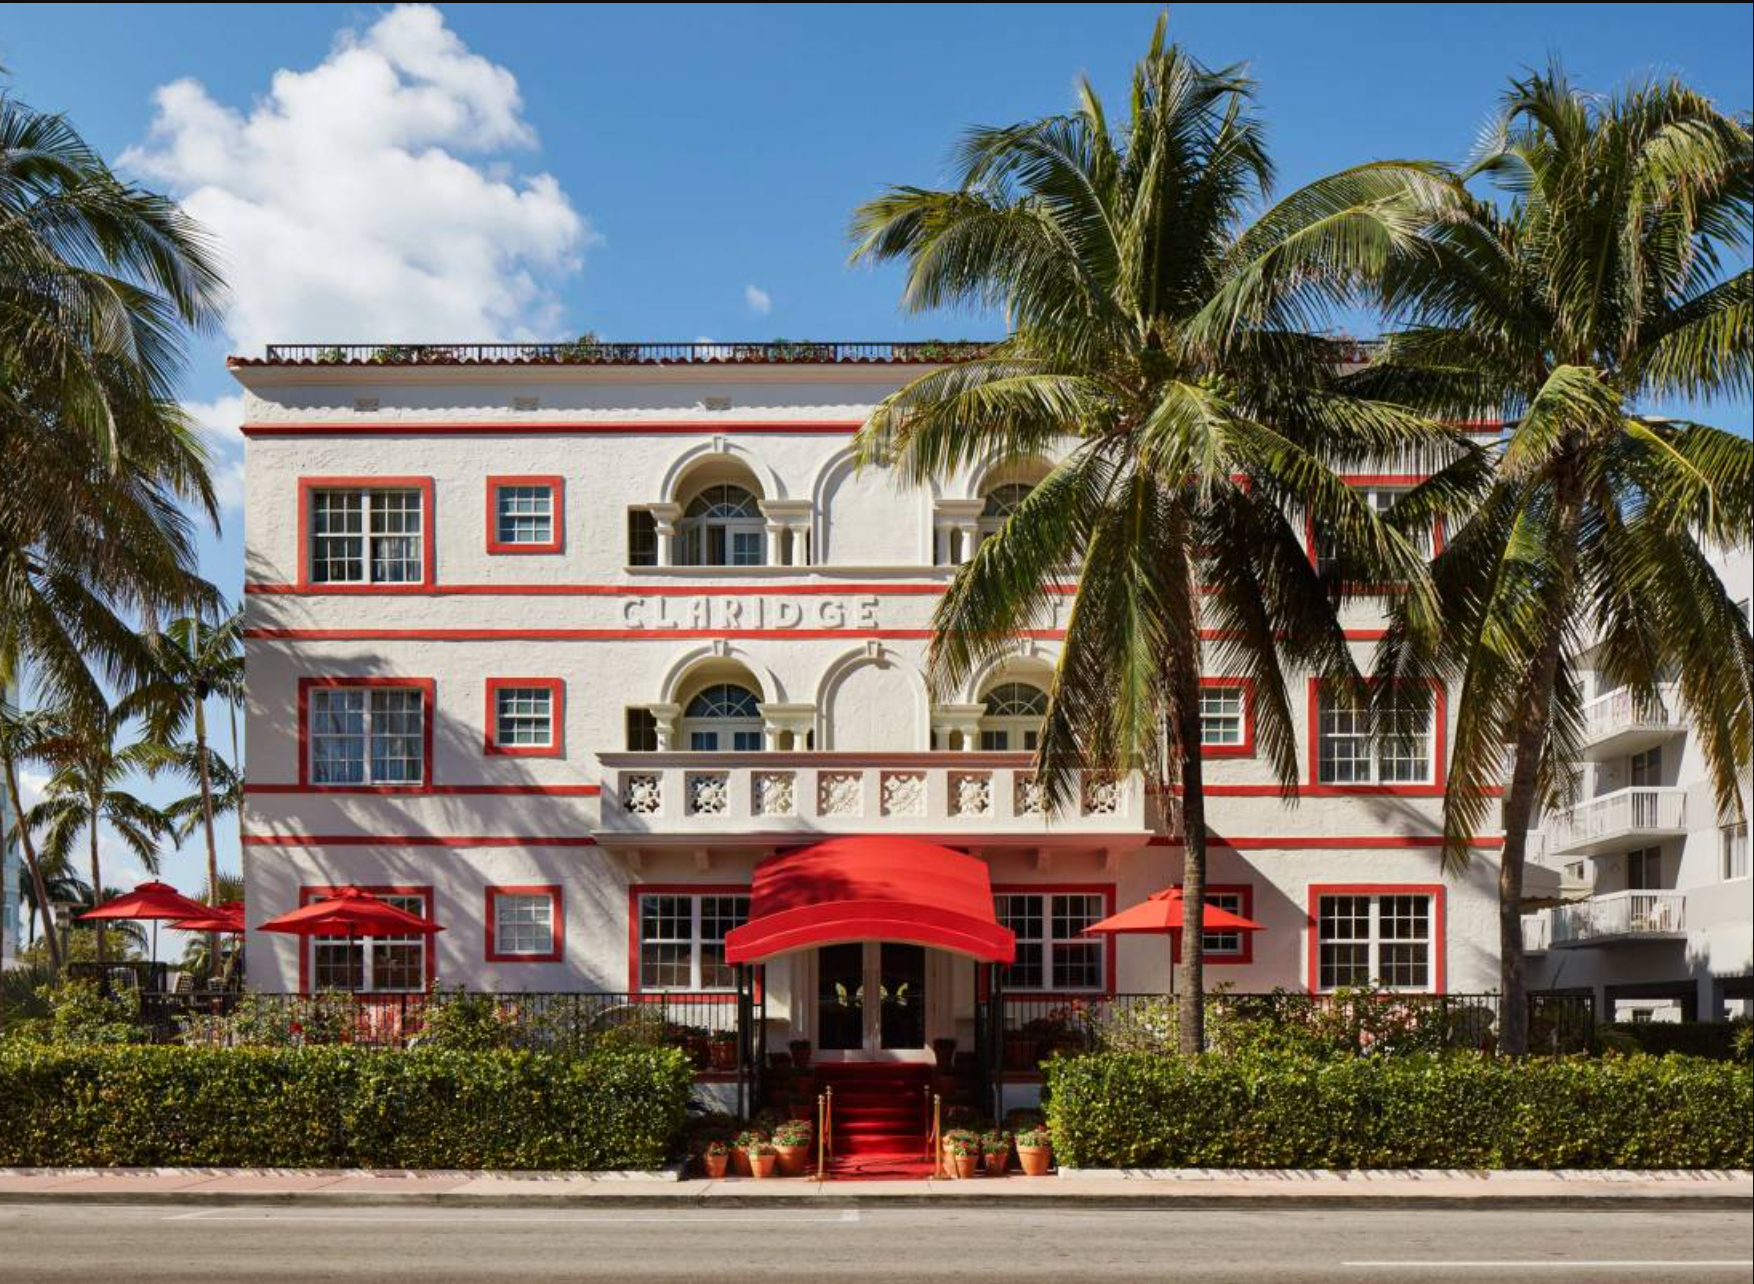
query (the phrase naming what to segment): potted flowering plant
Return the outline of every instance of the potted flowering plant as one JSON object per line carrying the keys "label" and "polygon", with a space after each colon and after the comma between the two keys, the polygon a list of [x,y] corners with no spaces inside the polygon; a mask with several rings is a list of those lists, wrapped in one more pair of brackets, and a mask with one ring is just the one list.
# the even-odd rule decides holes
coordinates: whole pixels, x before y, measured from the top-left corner
{"label": "potted flowering plant", "polygon": [[772,1144],[777,1156],[777,1166],[781,1176],[802,1176],[808,1167],[809,1154],[813,1139],[813,1130],[806,1121],[793,1120],[781,1124],[772,1135]]}
{"label": "potted flowering plant", "polygon": [[723,1140],[713,1140],[706,1143],[700,1153],[700,1162],[706,1177],[714,1180],[721,1179],[726,1175],[731,1153],[731,1147]]}
{"label": "potted flowering plant", "polygon": [[978,1138],[972,1138],[966,1134],[956,1134],[947,1137],[945,1144],[951,1170],[957,1179],[970,1179],[976,1176],[980,1155],[980,1144]]}
{"label": "potted flowering plant", "polygon": [[751,1128],[743,1131],[736,1137],[732,1157],[732,1167],[736,1175],[746,1177],[752,1175],[750,1158],[752,1150],[757,1147],[770,1144],[767,1132],[759,1128]]}
{"label": "potted flowering plant", "polygon": [[773,1175],[778,1156],[776,1149],[770,1142],[760,1141],[752,1144],[745,1152],[750,1166],[750,1176],[756,1179],[765,1179]]}
{"label": "potted flowering plant", "polygon": [[981,1140],[981,1157],[986,1175],[996,1177],[1005,1175],[1009,1165],[1011,1146],[1011,1139],[1008,1133],[1001,1131],[993,1131],[984,1134]]}
{"label": "potted flowering plant", "polygon": [[1016,1149],[1022,1169],[1027,1176],[1045,1176],[1052,1164],[1051,1136],[1046,1128],[1038,1128],[1017,1134]]}

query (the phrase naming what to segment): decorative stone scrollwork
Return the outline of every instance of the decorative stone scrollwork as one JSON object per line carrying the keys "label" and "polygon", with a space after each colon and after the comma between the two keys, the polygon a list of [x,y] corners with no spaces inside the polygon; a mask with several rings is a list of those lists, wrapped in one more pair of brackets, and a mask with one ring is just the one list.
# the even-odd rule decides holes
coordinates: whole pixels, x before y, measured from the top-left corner
{"label": "decorative stone scrollwork", "polygon": [[862,814],[862,773],[854,771],[823,771],[818,773],[818,813],[824,816],[858,816]]}
{"label": "decorative stone scrollwork", "polygon": [[1088,816],[1111,816],[1120,814],[1122,799],[1122,783],[1118,778],[1086,774],[1082,783],[1082,812]]}
{"label": "decorative stone scrollwork", "polygon": [[753,773],[753,798],[755,814],[763,816],[788,816],[796,813],[796,784],[794,772],[767,771]]}
{"label": "decorative stone scrollwork", "polygon": [[950,775],[949,801],[953,815],[960,817],[990,817],[993,812],[992,781],[991,774],[987,772],[957,772]]}
{"label": "decorative stone scrollwork", "polygon": [[925,816],[927,808],[926,780],[923,772],[884,772],[881,779],[881,806],[883,815],[912,817]]}
{"label": "decorative stone scrollwork", "polygon": [[1046,786],[1037,780],[1033,774],[1019,773],[1015,779],[1015,803],[1014,810],[1016,815],[1046,815],[1048,810],[1048,798]]}
{"label": "decorative stone scrollwork", "polygon": [[630,773],[622,776],[620,793],[623,812],[634,815],[653,816],[659,814],[662,808],[662,777],[656,774],[640,773]]}
{"label": "decorative stone scrollwork", "polygon": [[729,797],[728,778],[725,773],[712,772],[708,773],[690,773],[687,778],[687,800],[689,815],[724,815],[729,809]]}

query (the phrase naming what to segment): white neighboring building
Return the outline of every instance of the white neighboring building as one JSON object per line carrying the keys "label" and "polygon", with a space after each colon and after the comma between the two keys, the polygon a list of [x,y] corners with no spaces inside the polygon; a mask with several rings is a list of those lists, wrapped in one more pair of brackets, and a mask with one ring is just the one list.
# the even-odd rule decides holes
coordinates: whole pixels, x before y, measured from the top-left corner
{"label": "white neighboring building", "polygon": [[[1525,942],[1532,951],[1530,978],[1534,988],[1589,991],[1604,1019],[1720,1019],[1729,1015],[1754,1015],[1754,896],[1747,824],[1720,817],[1699,746],[1673,698],[1657,709],[1642,708],[1622,690],[1602,689],[1584,655],[1584,674],[1597,693],[1585,708],[1587,732],[1579,805],[1545,819],[1542,862],[1561,873],[1569,902],[1525,917]],[[1754,560],[1746,548],[1717,560],[1724,583],[1747,617]],[[1750,814],[1750,798],[1743,792],[1743,815]]]}
{"label": "white neighboring building", "polygon": [[[530,350],[281,349],[230,364],[246,392],[248,803],[243,836],[250,926],[346,883],[377,889],[446,927],[431,943],[315,941],[250,932],[247,975],[257,989],[417,990],[430,980],[491,990],[730,994],[725,936],[747,919],[754,866],[826,836],[918,838],[974,857],[987,913],[1016,938],[1005,994],[1045,1002],[1168,988],[1167,944],[1160,938],[1084,938],[1083,926],[1180,879],[1181,848],[1160,836],[1139,781],[1089,782],[1076,812],[1049,825],[1034,807],[1026,767],[1064,613],[946,699],[931,700],[922,674],[932,610],[959,562],[1044,466],[996,465],[921,491],[851,467],[849,442],[872,405],[941,355],[932,345],[731,349],[618,345],[588,364],[530,360]],[[1407,757],[1373,754],[1302,676],[1294,700],[1306,767],[1302,802],[1288,809],[1253,745],[1252,692],[1233,675],[1210,675],[1211,891],[1265,930],[1208,942],[1209,985],[1319,990],[1377,979],[1414,992],[1486,992],[1497,985],[1494,835],[1462,877],[1441,874],[1439,815],[1453,702],[1435,691],[1430,735]],[[814,927],[767,956],[765,1002],[775,1038],[810,1037],[828,1055],[906,1058],[937,1037],[971,1041],[977,972],[950,934],[895,926],[913,907],[859,929]],[[909,874],[888,892],[944,910],[936,877]],[[1381,621],[1368,603],[1344,621],[1367,661]],[[922,999],[903,1017],[864,1000],[900,987]],[[1386,492],[1419,479],[1371,477]]]}
{"label": "white neighboring building", "polygon": [[[22,919],[21,876],[22,858],[13,830],[12,807],[8,791],[0,785],[0,969],[10,965],[20,952]],[[0,708],[11,714],[17,707],[15,691],[0,687]]]}

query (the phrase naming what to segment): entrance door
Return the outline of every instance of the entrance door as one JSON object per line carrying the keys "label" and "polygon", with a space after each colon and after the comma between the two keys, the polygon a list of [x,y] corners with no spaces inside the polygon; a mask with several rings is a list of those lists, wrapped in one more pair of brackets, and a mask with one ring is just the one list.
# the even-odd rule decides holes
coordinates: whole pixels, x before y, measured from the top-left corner
{"label": "entrance door", "polygon": [[924,947],[910,944],[868,942],[823,946],[817,952],[817,1050],[832,1059],[856,1059],[920,1051],[926,1047],[926,960]]}

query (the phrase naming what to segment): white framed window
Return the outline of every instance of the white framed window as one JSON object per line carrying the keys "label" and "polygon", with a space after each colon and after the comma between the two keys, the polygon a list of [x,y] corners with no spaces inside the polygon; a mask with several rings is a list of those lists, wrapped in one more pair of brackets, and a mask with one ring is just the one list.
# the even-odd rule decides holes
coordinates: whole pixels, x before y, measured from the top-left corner
{"label": "white framed window", "polygon": [[[423,934],[404,937],[317,937],[312,939],[312,981],[315,988],[371,993],[417,992],[427,988],[427,939]],[[428,917],[427,898],[422,894],[375,893],[381,900],[423,919]]]}
{"label": "white framed window", "polygon": [[419,584],[424,578],[423,543],[423,492],[412,488],[321,489],[310,492],[310,565],[312,582],[340,584]]}
{"label": "white framed window", "polygon": [[1324,687],[1319,690],[1317,701],[1318,730],[1317,783],[1330,785],[1427,784],[1436,779],[1433,729],[1434,691],[1418,685],[1399,689],[1397,704],[1404,734],[1374,738],[1371,733],[1371,717],[1367,702]]}
{"label": "white framed window", "polygon": [[488,901],[491,920],[487,961],[524,962],[557,961],[561,958],[560,889],[556,886],[488,887]]}
{"label": "white framed window", "polygon": [[749,896],[741,894],[700,894],[652,893],[639,896],[639,974],[641,991],[729,991],[735,988],[735,968],[725,962],[724,937],[748,920]]}
{"label": "white framed window", "polygon": [[1726,881],[1750,877],[1750,855],[1748,825],[1745,821],[1720,827],[1721,876]]}
{"label": "white framed window", "polygon": [[323,686],[310,689],[308,714],[309,780],[316,785],[416,785],[424,782],[426,720],[429,715],[424,690],[418,687],[369,687]]}
{"label": "white framed window", "polygon": [[982,751],[999,752],[1018,750],[1033,752],[1038,746],[1041,727],[1047,711],[1047,694],[1041,688],[1029,683],[1009,681],[996,684],[985,697],[983,714],[978,724]]}
{"label": "white framed window", "polygon": [[556,543],[555,530],[555,488],[548,484],[501,484],[495,484],[495,541],[503,546],[552,546]]}
{"label": "white framed window", "polygon": [[1425,893],[1354,894],[1321,894],[1317,906],[1318,956],[1317,988],[1326,991],[1345,986],[1360,987],[1378,984],[1386,988],[1414,991],[1434,990],[1434,909],[1432,896]]}
{"label": "white framed window", "polygon": [[[1215,959],[1237,958],[1246,953],[1246,933],[1239,931],[1209,931],[1203,933],[1203,954]],[[1239,890],[1208,890],[1205,897],[1206,903],[1246,918],[1248,913],[1245,894]]]}
{"label": "white framed window", "polygon": [[1086,928],[1106,917],[1106,900],[1101,894],[1080,892],[1012,892],[995,894],[995,913],[1000,924],[1013,932],[1017,940],[1014,962],[1005,969],[1002,984],[1007,991],[1098,992],[1105,990],[1106,947],[1101,939],[1083,934]]}
{"label": "white framed window", "polygon": [[764,748],[763,721],[757,696],[745,687],[730,683],[718,683],[707,687],[691,698],[684,710],[680,727],[683,742],[692,752],[758,752]]}
{"label": "white framed window", "polygon": [[1241,748],[1247,743],[1246,692],[1242,686],[1205,686],[1200,689],[1200,726],[1202,746],[1216,748]]}
{"label": "white framed window", "polygon": [[504,748],[551,748],[555,745],[554,724],[554,690],[546,686],[504,686],[495,689],[495,745]]}
{"label": "white framed window", "polygon": [[754,495],[742,487],[729,484],[708,486],[688,504],[680,525],[681,565],[760,566],[766,562],[765,521]]}
{"label": "white framed window", "polygon": [[1034,489],[1033,483],[1012,482],[995,486],[987,492],[983,509],[977,523],[978,536],[981,541],[998,531]]}

